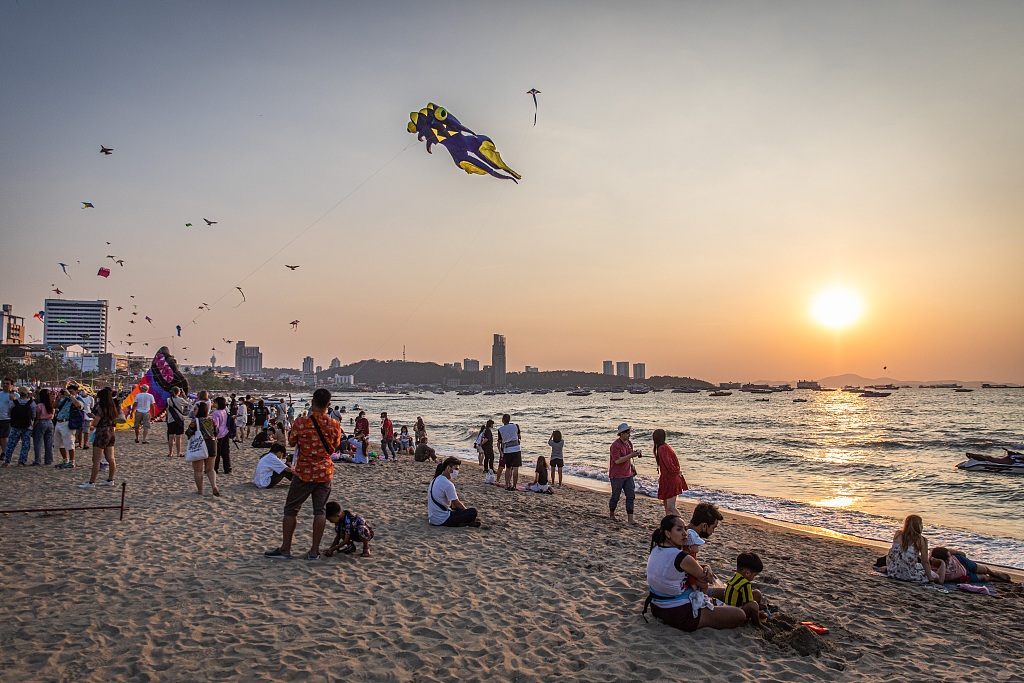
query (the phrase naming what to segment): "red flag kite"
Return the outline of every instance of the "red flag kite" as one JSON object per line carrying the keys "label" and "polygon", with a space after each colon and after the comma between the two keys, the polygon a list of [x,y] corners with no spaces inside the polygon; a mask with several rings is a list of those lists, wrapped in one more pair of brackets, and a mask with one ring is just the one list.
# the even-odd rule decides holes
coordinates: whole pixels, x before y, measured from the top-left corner
{"label": "red flag kite", "polygon": [[110,269],[105,267],[101,267],[98,271],[97,275],[105,278],[109,277],[111,273]]}

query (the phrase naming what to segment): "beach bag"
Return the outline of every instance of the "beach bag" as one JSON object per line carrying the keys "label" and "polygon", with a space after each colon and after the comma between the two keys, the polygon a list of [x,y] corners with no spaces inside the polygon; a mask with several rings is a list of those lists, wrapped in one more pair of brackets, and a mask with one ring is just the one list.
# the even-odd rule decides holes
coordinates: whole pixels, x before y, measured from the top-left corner
{"label": "beach bag", "polygon": [[496,473],[492,470],[489,469],[485,476],[485,484],[494,484],[496,481]]}
{"label": "beach bag", "polygon": [[193,462],[207,459],[209,455],[205,441],[201,429],[196,429],[194,433],[189,438],[185,458],[186,462]]}

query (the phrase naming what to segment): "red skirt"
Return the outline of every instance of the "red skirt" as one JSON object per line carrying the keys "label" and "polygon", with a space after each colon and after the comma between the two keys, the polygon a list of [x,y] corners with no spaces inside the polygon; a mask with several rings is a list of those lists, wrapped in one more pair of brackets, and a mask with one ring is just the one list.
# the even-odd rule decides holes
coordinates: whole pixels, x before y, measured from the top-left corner
{"label": "red skirt", "polygon": [[688,489],[684,479],[681,474],[672,475],[663,473],[659,478],[657,499],[664,500],[677,496],[682,492]]}

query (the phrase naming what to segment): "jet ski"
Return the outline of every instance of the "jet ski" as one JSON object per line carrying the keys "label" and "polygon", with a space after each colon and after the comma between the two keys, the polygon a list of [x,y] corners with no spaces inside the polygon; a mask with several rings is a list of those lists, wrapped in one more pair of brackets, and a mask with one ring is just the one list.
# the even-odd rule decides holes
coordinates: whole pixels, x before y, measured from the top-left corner
{"label": "jet ski", "polygon": [[[968,453],[968,459],[956,465],[956,468],[968,471],[975,471],[998,472],[1017,474],[1024,474],[1024,458],[1019,457],[1015,457],[1010,464],[998,463],[972,458],[970,453]],[[1007,453],[1014,456],[1019,456],[1021,452],[1008,449]],[[1021,448],[1024,444],[1013,444],[1013,448]]]}

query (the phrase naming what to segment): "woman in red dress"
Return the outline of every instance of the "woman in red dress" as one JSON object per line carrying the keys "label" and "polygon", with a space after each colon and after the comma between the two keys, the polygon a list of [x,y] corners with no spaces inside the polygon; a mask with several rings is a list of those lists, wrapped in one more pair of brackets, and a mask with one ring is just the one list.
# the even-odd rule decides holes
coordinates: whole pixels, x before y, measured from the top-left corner
{"label": "woman in red dress", "polygon": [[666,515],[674,515],[679,516],[676,506],[676,497],[683,491],[688,490],[688,486],[681,473],[679,463],[675,452],[666,442],[666,432],[662,429],[656,429],[653,434],[654,449],[656,462],[659,474],[658,491],[658,499],[663,501]]}

